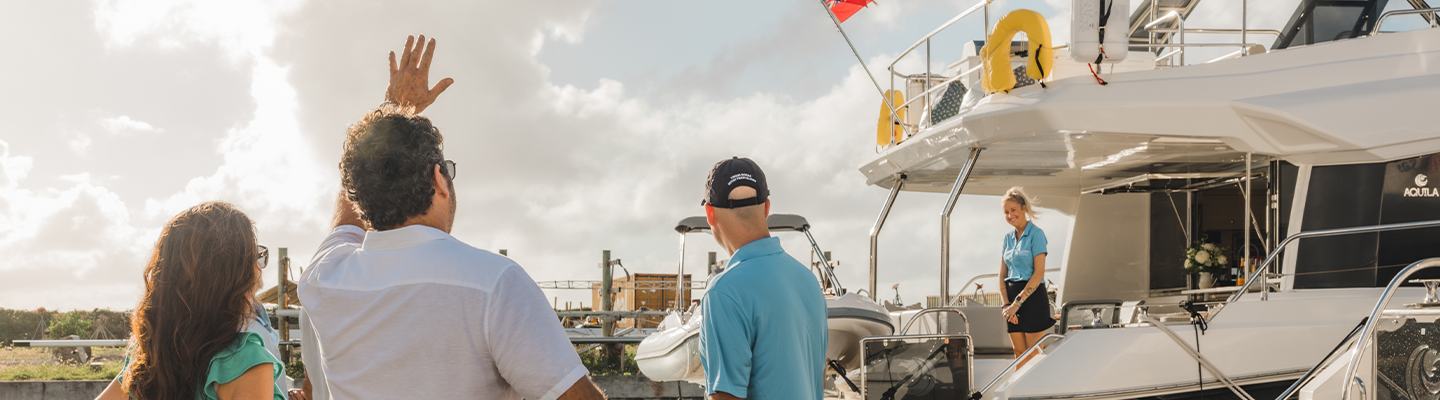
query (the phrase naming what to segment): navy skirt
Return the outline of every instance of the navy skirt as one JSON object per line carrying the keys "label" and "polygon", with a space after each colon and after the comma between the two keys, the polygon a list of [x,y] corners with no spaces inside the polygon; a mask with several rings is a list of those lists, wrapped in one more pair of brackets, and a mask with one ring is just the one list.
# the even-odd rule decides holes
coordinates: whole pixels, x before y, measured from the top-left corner
{"label": "navy skirt", "polygon": [[[1053,327],[1055,321],[1052,317],[1046,287],[1042,282],[1036,289],[1021,305],[1017,313],[1019,323],[1007,323],[1007,332],[1034,333],[1046,331]],[[1010,281],[1006,280],[1006,293],[1012,303],[1024,289],[1029,281]]]}

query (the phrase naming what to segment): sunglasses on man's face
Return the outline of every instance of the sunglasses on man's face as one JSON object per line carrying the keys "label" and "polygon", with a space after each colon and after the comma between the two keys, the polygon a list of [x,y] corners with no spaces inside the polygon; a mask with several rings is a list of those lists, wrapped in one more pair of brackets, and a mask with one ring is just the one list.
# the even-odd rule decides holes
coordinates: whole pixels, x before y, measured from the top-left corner
{"label": "sunglasses on man's face", "polygon": [[259,249],[257,260],[261,269],[265,268],[268,264],[269,252],[267,247],[262,245],[258,245]]}

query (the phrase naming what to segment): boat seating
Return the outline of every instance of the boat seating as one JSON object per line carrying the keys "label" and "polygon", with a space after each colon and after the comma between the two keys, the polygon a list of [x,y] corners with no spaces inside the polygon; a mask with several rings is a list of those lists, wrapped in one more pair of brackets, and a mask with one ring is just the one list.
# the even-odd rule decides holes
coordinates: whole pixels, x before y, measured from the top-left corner
{"label": "boat seating", "polygon": [[931,118],[931,125],[936,125],[956,115],[962,105],[967,89],[964,85],[958,82],[951,82],[945,90],[941,98],[936,104],[930,114]]}

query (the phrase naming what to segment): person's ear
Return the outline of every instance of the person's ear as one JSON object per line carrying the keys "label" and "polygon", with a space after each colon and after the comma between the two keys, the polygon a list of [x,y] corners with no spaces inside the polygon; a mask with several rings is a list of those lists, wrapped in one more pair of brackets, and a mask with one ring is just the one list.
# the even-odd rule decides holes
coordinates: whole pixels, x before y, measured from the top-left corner
{"label": "person's ear", "polygon": [[440,164],[436,164],[432,168],[433,181],[432,186],[437,194],[440,194],[447,198],[451,197],[452,193],[450,191],[447,179],[442,172]]}
{"label": "person's ear", "polygon": [[715,217],[714,210],[713,206],[707,203],[704,207],[705,211],[707,224],[709,224],[713,233],[715,225]]}
{"label": "person's ear", "polygon": [[765,203],[764,204],[764,215],[768,218],[769,215],[770,217],[771,201],[767,199]]}

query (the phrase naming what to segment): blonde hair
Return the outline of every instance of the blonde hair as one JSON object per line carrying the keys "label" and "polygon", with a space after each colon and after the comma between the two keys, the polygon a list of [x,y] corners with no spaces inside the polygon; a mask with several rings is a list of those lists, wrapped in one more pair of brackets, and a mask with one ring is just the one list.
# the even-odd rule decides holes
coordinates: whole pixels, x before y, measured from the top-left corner
{"label": "blonde hair", "polygon": [[1034,203],[1029,196],[1025,194],[1022,188],[1017,186],[1009,189],[1002,197],[1002,203],[1006,201],[1014,201],[1022,210],[1026,215],[1028,220],[1038,220],[1038,212],[1034,207]]}

